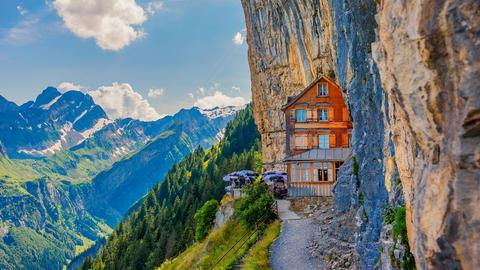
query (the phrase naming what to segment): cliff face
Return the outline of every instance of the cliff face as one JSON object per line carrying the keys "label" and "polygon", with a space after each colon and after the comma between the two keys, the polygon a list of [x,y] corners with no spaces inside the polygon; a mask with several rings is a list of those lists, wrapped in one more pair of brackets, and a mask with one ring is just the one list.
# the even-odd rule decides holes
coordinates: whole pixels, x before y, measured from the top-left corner
{"label": "cliff face", "polygon": [[[263,153],[266,167],[281,167],[285,152],[285,119],[280,109],[290,95],[297,94],[314,79],[321,75],[326,75],[336,80],[341,86],[354,123],[352,138],[352,151],[355,158],[346,162],[334,192],[337,212],[355,211],[357,218],[356,244],[362,269],[373,269],[380,260],[380,234],[382,230],[384,209],[387,204],[397,205],[398,187],[404,187],[409,240],[419,268],[454,267],[475,268],[475,260],[472,255],[478,252],[479,217],[473,206],[478,203],[480,103],[478,94],[479,84],[479,43],[478,1],[464,1],[461,5],[452,1],[390,1],[378,4],[374,1],[332,0],[242,0],[246,18],[255,117],[262,136]],[[359,165],[356,175],[351,167]],[[398,174],[402,185],[395,184]],[[461,208],[466,215],[460,215]]]}
{"label": "cliff face", "polygon": [[418,265],[422,268],[479,269],[480,239],[480,213],[478,209],[480,186],[480,39],[479,2],[474,0],[466,1],[386,1],[380,6],[377,17],[379,24],[377,41],[373,46],[375,60],[379,68],[384,87],[395,106],[395,118],[392,126],[393,140],[396,147],[396,161],[404,189],[407,208],[407,220],[412,221],[409,225],[409,237]]}

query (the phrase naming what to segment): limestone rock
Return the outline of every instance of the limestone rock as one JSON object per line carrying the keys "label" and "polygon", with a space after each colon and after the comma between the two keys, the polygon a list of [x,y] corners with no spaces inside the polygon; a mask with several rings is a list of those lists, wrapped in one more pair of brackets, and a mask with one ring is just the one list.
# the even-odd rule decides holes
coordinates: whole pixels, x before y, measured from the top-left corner
{"label": "limestone rock", "polygon": [[[263,155],[267,168],[280,167],[285,156],[285,119],[280,109],[289,96],[297,94],[313,80],[321,75],[327,75],[341,86],[354,123],[352,135],[352,151],[358,166],[358,175],[352,176],[352,163],[346,163],[334,193],[337,211],[352,211],[361,214],[356,229],[356,247],[360,260],[360,269],[373,269],[380,258],[380,235],[383,224],[383,211],[389,199],[400,198],[395,205],[403,202],[400,190],[393,185],[399,176],[407,209],[407,222],[410,243],[419,269],[478,269],[480,261],[474,255],[479,254],[480,211],[476,210],[479,203],[480,167],[480,50],[480,3],[475,0],[419,1],[289,0],[242,0],[246,19],[255,118],[262,135]],[[356,182],[354,187],[347,186]],[[358,212],[361,203],[362,212]]]}
{"label": "limestone rock", "polygon": [[405,195],[409,238],[419,268],[480,269],[480,213],[478,209],[480,188],[480,20],[480,4],[477,0],[455,1],[422,1],[383,1],[377,16],[378,25],[378,40],[372,47],[381,74],[384,87],[394,105],[395,114],[392,130],[396,153],[396,160]]}

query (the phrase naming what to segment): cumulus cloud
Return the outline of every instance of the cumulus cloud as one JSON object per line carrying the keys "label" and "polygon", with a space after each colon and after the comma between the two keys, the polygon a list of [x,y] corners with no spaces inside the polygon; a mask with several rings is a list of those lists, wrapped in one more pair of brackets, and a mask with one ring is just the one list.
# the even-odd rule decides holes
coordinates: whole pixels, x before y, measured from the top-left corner
{"label": "cumulus cloud", "polygon": [[97,44],[101,49],[117,51],[127,46],[132,42],[146,35],[140,27],[147,18],[145,14],[144,9],[133,0],[54,0],[53,5],[60,17],[62,17],[65,26],[76,35],[82,38],[94,38]]}
{"label": "cumulus cloud", "polygon": [[28,11],[24,6],[22,1],[20,4],[16,6],[17,11],[21,14],[20,15],[24,16],[25,15],[29,12]]}
{"label": "cumulus cloud", "polygon": [[166,91],[162,88],[158,89],[149,89],[148,96],[148,97],[155,98],[161,97],[164,93]]}
{"label": "cumulus cloud", "polygon": [[81,90],[85,89],[85,87],[69,82],[62,82],[56,87],[59,89],[63,91],[76,90]]}
{"label": "cumulus cloud", "polygon": [[230,97],[219,91],[215,91],[215,93],[214,94],[210,96],[206,96],[197,100],[193,105],[202,109],[209,109],[217,107],[238,106],[242,106],[248,103],[247,102],[243,97]]}
{"label": "cumulus cloud", "polygon": [[246,40],[246,31],[245,29],[241,31],[236,33],[233,38],[232,40],[234,44],[239,46],[243,45],[243,44]]}
{"label": "cumulus cloud", "polygon": [[106,111],[110,118],[116,119],[121,118],[128,118],[128,117],[145,121],[153,121],[161,118],[165,115],[160,115],[149,103],[143,96],[134,90],[130,84],[126,83],[119,84],[115,82],[110,86],[102,86],[95,90],[89,91],[88,93],[94,100],[98,104]]}

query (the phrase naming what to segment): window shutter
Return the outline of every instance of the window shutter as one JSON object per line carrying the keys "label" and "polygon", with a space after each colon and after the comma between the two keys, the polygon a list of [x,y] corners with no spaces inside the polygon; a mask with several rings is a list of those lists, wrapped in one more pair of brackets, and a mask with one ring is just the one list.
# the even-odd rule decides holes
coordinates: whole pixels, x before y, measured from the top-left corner
{"label": "window shutter", "polygon": [[308,120],[313,118],[313,110],[307,110],[307,114],[306,118],[307,116],[307,122]]}
{"label": "window shutter", "polygon": [[334,109],[333,107],[329,107],[328,110],[328,120],[330,121],[334,121],[335,117],[334,119]]}
{"label": "window shutter", "polygon": [[348,134],[347,133],[343,133],[342,136],[342,143],[343,147],[348,148],[349,146],[348,138]]}
{"label": "window shutter", "polygon": [[350,121],[349,116],[349,114],[347,108],[343,108],[343,121]]}
{"label": "window shutter", "polygon": [[329,142],[330,144],[331,149],[332,147],[336,147],[336,135],[333,133],[329,135],[330,142]]}

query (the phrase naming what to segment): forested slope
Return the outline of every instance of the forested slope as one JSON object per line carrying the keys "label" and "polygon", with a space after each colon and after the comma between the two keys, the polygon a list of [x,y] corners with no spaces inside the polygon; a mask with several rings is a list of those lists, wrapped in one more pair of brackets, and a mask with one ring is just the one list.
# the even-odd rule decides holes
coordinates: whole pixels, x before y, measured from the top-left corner
{"label": "forested slope", "polygon": [[184,160],[172,167],[162,183],[154,187],[148,194],[139,208],[121,223],[117,227],[105,246],[99,253],[95,260],[87,259],[84,265],[84,269],[153,269],[158,266],[166,259],[177,255],[194,242],[194,214],[208,199],[220,199],[224,193],[223,175],[229,172],[242,169],[252,169],[261,167],[259,134],[253,119],[251,105],[244,110],[239,112],[237,116],[227,127],[224,137],[219,144],[207,151],[200,148],[186,156]]}

